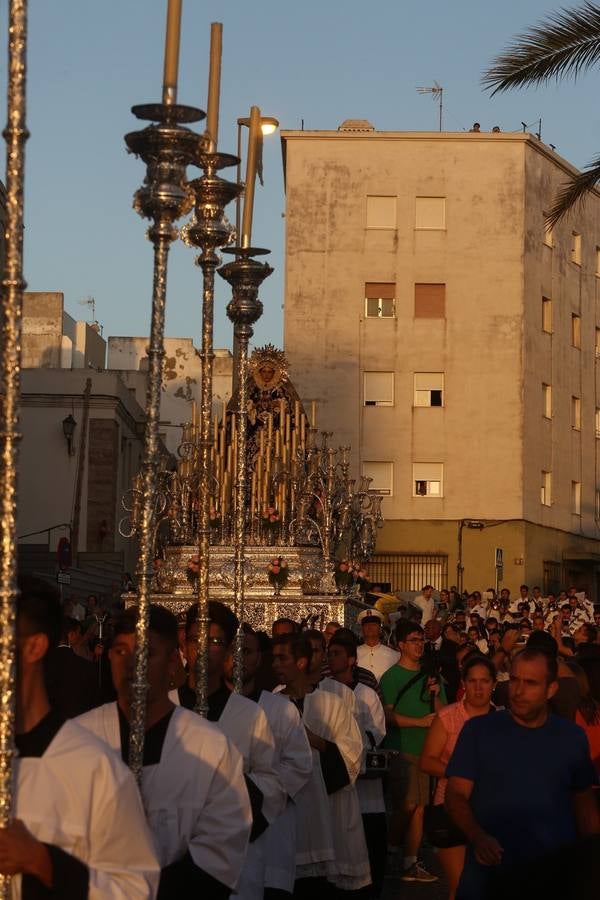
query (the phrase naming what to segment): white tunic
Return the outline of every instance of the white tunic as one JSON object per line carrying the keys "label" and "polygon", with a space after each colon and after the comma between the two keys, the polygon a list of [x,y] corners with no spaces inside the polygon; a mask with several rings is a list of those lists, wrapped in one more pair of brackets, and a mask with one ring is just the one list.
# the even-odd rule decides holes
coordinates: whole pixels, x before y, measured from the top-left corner
{"label": "white tunic", "polygon": [[[331,679],[324,679],[316,690],[304,697],[304,710],[303,719],[306,726],[320,737],[335,744],[341,754],[351,783],[328,796],[335,858],[334,865],[328,876],[331,881],[344,890],[356,890],[371,883],[367,850],[355,783],[361,769],[364,753],[362,736],[353,709],[357,708],[354,693],[344,685]],[[314,827],[311,821],[307,827]]]}
{"label": "white tunic", "polygon": [[[285,807],[286,796],[275,767],[275,741],[264,711],[258,704],[242,695],[231,693],[218,721],[214,723],[229,739],[242,756],[244,772],[254,783],[264,796],[261,811],[267,822],[272,823]],[[249,845],[244,866],[237,888],[236,896],[244,900],[262,900],[266,871],[266,831]],[[179,703],[178,691],[171,691],[168,696],[174,702]]]}
{"label": "white tunic", "polygon": [[398,662],[399,657],[399,653],[391,648],[383,645],[380,643],[371,648],[365,644],[359,646],[357,653],[357,661],[358,665],[373,672],[378,681],[386,671]]}
{"label": "white tunic", "polygon": [[[366,750],[371,748],[371,742],[365,732],[371,732],[376,747],[382,741],[386,733],[385,716],[382,704],[376,692],[362,683],[358,683],[354,690],[357,706],[357,718]],[[358,778],[357,783],[357,791],[360,808],[362,814],[385,812],[385,807],[382,782],[382,778]]]}
{"label": "white tunic", "polygon": [[[70,719],[63,724],[41,757],[16,758],[13,773],[16,784],[14,816],[22,820],[38,841],[55,845],[87,865],[89,869],[89,900],[147,900],[156,896],[160,872],[135,781],[129,769],[98,740]],[[18,900],[21,896],[21,880],[19,876],[12,879],[12,898]]]}
{"label": "white tunic", "polygon": [[297,708],[280,694],[263,691],[258,702],[265,712],[275,739],[276,751],[275,765],[288,800],[285,809],[266,831],[266,863],[265,886],[293,893],[295,876],[296,836],[296,806],[294,799],[311,778],[313,762],[311,749]]}
{"label": "white tunic", "polygon": [[[243,866],[251,825],[251,811],[243,774],[241,757],[215,726],[186,709],[176,707],[169,722],[159,764],[144,766],[142,773],[142,794],[147,816],[162,868],[184,856],[188,849],[195,864],[217,880],[231,888],[235,887]],[[84,714],[76,720],[120,754],[121,744],[117,703],[110,703]]]}

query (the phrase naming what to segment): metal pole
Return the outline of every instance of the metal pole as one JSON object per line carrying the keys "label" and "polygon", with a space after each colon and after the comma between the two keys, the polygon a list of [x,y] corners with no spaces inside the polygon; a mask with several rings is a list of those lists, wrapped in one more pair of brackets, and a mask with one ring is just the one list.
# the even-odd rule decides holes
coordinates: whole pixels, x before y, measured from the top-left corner
{"label": "metal pole", "polygon": [[[26,126],[27,0],[11,0],[9,8],[8,86],[7,125],[3,133],[7,146],[6,181],[7,203],[7,247],[5,275],[2,280],[3,350],[0,360],[0,377],[4,392],[1,410],[2,455],[0,479],[1,505],[0,612],[0,694],[2,698],[0,709],[0,827],[6,827],[10,822],[12,810],[12,761],[15,753],[14,740],[15,715],[17,550],[16,516],[20,386],[20,350],[23,292],[26,285],[23,279],[23,237],[25,144],[29,135]],[[0,877],[0,897],[9,898],[11,891],[9,876]]]}

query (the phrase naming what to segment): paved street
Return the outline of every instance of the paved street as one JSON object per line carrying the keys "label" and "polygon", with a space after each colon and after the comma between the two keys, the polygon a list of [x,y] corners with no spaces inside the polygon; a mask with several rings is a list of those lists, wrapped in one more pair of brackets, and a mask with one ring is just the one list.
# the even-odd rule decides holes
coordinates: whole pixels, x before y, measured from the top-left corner
{"label": "paved street", "polygon": [[[388,868],[382,900],[444,900],[447,896],[447,889],[441,876],[439,881],[431,884],[406,883],[400,880],[401,856],[388,856]],[[430,872],[441,875],[441,871],[434,854],[431,850],[425,850],[422,854],[423,861]]]}

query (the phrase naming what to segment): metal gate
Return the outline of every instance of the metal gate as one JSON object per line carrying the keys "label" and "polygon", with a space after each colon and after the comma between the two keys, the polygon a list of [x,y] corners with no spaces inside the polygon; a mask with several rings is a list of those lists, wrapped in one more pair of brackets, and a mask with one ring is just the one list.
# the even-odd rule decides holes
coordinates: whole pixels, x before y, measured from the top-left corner
{"label": "metal gate", "polygon": [[420,591],[424,585],[430,584],[438,590],[447,587],[448,573],[448,555],[389,553],[380,553],[373,556],[368,564],[369,578],[371,583],[389,584],[392,591]]}

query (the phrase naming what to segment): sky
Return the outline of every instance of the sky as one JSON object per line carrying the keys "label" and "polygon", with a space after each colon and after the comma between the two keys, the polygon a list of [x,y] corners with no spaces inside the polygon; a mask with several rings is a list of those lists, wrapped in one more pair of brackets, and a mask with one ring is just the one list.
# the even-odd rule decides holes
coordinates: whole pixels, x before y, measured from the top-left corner
{"label": "sky", "polygon": [[[335,130],[345,118],[367,118],[377,130],[422,131],[438,129],[438,110],[430,95],[419,94],[415,88],[439,83],[444,89],[444,130],[462,131],[478,120],[485,131],[497,124],[505,131],[520,130],[524,121],[535,133],[542,118],[542,139],[577,166],[584,166],[599,153],[600,127],[597,100],[598,68],[572,81],[490,97],[480,86],[481,73],[511,38],[560,7],[560,1],[540,0],[430,0],[426,3],[391,0],[368,4],[354,0],[253,0],[233,0],[219,4],[205,0],[183,0],[178,102],[206,108],[210,22],[223,21],[223,52],[219,150],[236,153],[236,119],[247,114],[254,103],[289,129]],[[145,238],[147,223],[132,210],[132,197],[145,175],[144,163],[127,154],[122,135],[142,127],[130,112],[131,105],[161,100],[166,0],[29,0],[28,125],[31,135],[26,148],[25,276],[30,291],[63,291],[66,310],[77,319],[89,318],[90,309],[80,302],[92,296],[104,335],[146,335],[149,330],[152,280],[152,246]],[[265,312],[255,329],[255,346],[269,341],[282,346],[285,204],[280,138],[278,134],[264,140],[264,189],[257,185],[252,243],[272,249],[269,261],[275,270],[260,290]],[[166,335],[200,338],[202,279],[192,250],[177,240],[170,252]],[[224,314],[230,288],[217,278],[215,347],[231,347],[231,325]],[[0,65],[0,96],[5,97],[6,59]],[[2,34],[6,34],[7,2],[1,2]],[[235,180],[234,169],[221,174]],[[227,214],[235,220],[233,204]]]}

